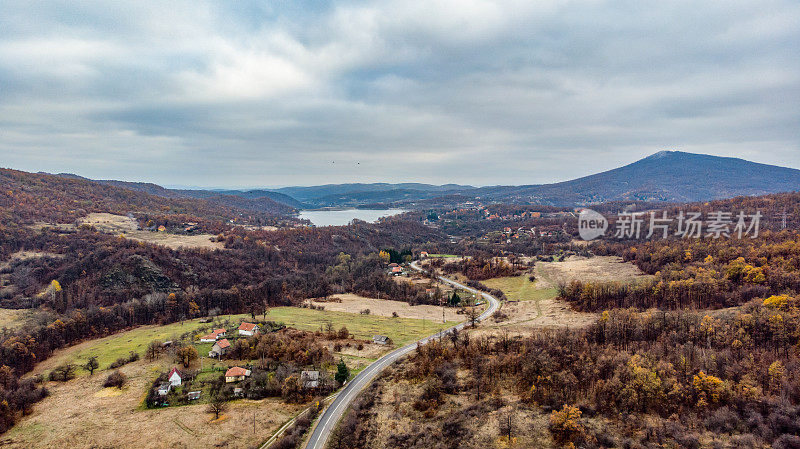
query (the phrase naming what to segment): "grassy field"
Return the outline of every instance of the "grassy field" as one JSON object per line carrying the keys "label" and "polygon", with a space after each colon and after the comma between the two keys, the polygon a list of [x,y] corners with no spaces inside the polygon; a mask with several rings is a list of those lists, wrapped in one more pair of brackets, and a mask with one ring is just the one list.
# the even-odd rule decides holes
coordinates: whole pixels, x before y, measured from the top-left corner
{"label": "grassy field", "polygon": [[388,335],[398,347],[457,324],[454,320],[446,322],[405,318],[395,318],[370,315],[363,315],[343,312],[325,311],[291,307],[271,308],[266,319],[284,323],[288,326],[303,330],[314,331],[326,329],[329,322],[336,330],[344,326],[359,339],[371,339],[374,334]]}
{"label": "grassy field", "polygon": [[[266,318],[298,329],[312,331],[325,330],[329,323],[337,330],[344,326],[357,338],[371,340],[373,335],[378,334],[387,335],[399,346],[455,325],[456,321],[427,320],[404,318],[396,318],[341,312],[315,310],[292,307],[271,308]],[[173,340],[186,333],[195,334],[200,333],[200,329],[210,329],[213,325],[202,323],[198,319],[161,326],[144,326],[128,331],[102,338],[81,343],[75,346],[58,351],[54,355],[37,366],[34,373],[47,373],[58,365],[66,362],[82,365],[92,356],[97,356],[101,371],[108,368],[111,363],[121,357],[127,357],[130,351],[138,352],[143,358],[148,344],[154,340]],[[226,326],[231,336],[235,336],[235,329],[242,320],[250,320],[249,314],[219,316],[223,322],[227,320],[230,324]],[[206,355],[212,343],[197,344],[198,352],[202,355]],[[85,370],[79,369],[78,375],[88,374]]]}
{"label": "grassy field", "polygon": [[521,276],[508,277],[489,279],[482,282],[491,288],[497,288],[503,291],[509,300],[516,301],[536,301],[555,297],[557,294],[557,288],[553,287],[541,287],[535,282],[531,282],[526,274]]}
{"label": "grassy field", "polygon": [[[185,333],[198,333],[201,328],[210,328],[211,324],[200,323],[200,319],[196,319],[162,326],[145,326],[99,339],[93,340],[59,351],[52,357],[43,362],[36,368],[35,372],[48,372],[53,368],[64,362],[83,364],[92,356],[97,356],[101,369],[106,369],[113,362],[121,357],[127,357],[130,351],[138,352],[143,358],[148,344],[154,340],[166,341],[174,339]],[[233,325],[238,326],[239,321],[250,315],[227,315],[220,317],[223,321],[228,320]],[[198,350],[205,349],[206,353],[212,344],[199,344]],[[82,370],[78,370],[79,376],[87,373]]]}

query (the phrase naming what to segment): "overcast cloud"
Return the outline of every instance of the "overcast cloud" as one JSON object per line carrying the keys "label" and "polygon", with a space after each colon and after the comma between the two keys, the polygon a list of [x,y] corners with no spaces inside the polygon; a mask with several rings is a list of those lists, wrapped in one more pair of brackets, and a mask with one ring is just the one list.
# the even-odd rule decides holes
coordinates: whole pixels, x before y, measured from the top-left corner
{"label": "overcast cloud", "polygon": [[564,180],[619,166],[661,150],[672,149],[736,157],[800,168],[800,4],[796,0],[745,2],[470,1],[304,2],[106,2],[41,2],[0,0],[0,166],[32,171],[71,172],[90,177],[149,181],[167,185],[242,187],[377,181],[486,184],[529,184]]}

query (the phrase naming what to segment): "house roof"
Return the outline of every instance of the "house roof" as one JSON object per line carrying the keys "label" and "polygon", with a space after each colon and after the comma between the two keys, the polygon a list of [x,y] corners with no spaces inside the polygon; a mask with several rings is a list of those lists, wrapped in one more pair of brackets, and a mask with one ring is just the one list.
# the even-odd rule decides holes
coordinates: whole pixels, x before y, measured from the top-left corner
{"label": "house roof", "polygon": [[224,329],[217,329],[212,332],[213,334],[217,334],[224,333],[227,331]]}
{"label": "house roof", "polygon": [[242,322],[238,329],[238,330],[247,331],[252,331],[257,327],[256,325],[252,323]]}
{"label": "house roof", "polygon": [[175,373],[179,374],[177,375],[182,378],[183,376],[179,370],[175,367],[174,366],[170,372],[169,371],[168,378],[171,378]]}
{"label": "house roof", "polygon": [[241,367],[235,366],[226,371],[225,376],[226,377],[230,377],[247,376],[249,371],[249,370],[246,369]]}
{"label": "house roof", "polygon": [[223,339],[216,342],[218,343],[214,344],[216,345],[223,349],[229,347],[230,347],[230,343],[227,339]]}
{"label": "house roof", "polygon": [[201,337],[201,340],[216,340],[218,337],[219,336],[215,333],[212,333]]}

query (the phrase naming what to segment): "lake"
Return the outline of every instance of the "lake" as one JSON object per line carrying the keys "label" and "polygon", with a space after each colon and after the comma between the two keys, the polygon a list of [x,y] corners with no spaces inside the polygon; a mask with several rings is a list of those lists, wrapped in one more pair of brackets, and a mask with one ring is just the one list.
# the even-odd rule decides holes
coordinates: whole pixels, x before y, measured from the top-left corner
{"label": "lake", "polygon": [[354,218],[368,222],[375,222],[380,218],[399,214],[407,211],[400,209],[383,209],[379,210],[359,209],[345,209],[341,210],[301,210],[298,218],[310,220],[315,226],[339,226],[349,224]]}

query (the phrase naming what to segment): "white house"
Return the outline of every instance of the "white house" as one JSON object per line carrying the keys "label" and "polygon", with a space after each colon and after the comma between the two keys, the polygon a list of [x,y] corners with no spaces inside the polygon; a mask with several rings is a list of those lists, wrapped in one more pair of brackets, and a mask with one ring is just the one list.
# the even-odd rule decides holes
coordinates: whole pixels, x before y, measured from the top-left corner
{"label": "white house", "polygon": [[173,368],[169,373],[168,377],[168,381],[172,387],[179,386],[181,385],[182,381],[182,376],[180,372],[179,372],[177,368]]}
{"label": "white house", "polygon": [[238,329],[238,334],[242,336],[251,336],[256,334],[259,330],[258,325],[252,323],[242,322]]}

